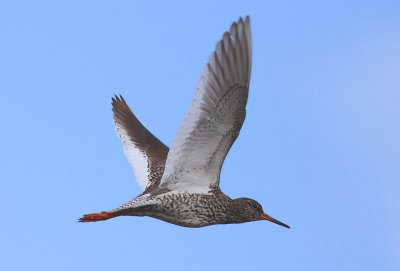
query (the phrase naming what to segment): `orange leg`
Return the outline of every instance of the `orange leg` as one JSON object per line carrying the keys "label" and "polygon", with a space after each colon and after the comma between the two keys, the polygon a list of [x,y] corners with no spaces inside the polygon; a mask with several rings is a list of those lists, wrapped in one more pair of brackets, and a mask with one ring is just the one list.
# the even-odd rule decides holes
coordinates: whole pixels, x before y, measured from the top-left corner
{"label": "orange leg", "polygon": [[95,222],[105,220],[122,215],[122,212],[111,213],[105,212],[104,211],[100,213],[93,213],[84,215],[83,217],[79,219],[79,222]]}

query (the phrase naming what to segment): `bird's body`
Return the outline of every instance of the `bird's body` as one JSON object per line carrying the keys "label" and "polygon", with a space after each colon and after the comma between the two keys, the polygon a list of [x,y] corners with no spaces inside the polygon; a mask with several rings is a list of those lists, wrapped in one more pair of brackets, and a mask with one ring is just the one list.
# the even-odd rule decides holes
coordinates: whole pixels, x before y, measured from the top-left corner
{"label": "bird's body", "polygon": [[232,24],[230,31],[225,33],[221,41],[217,44],[215,52],[211,55],[200,79],[190,108],[177,132],[175,139],[170,149],[150,133],[138,120],[122,97],[115,97],[112,101],[116,130],[124,145],[125,154],[133,166],[138,183],[144,191],[141,195],[113,210],[85,215],[79,221],[90,222],[104,220],[119,216],[148,216],[185,227],[200,227],[218,224],[240,223],[259,220],[268,220],[283,226],[289,227],[264,213],[260,204],[249,198],[231,199],[219,189],[220,172],[227,153],[239,134],[245,116],[249,85],[251,65],[251,35],[249,17],[244,21],[240,18],[238,22]]}
{"label": "bird's body", "polygon": [[187,227],[201,227],[216,224],[240,223],[240,220],[235,212],[234,201],[220,191],[216,191],[208,194],[188,193],[182,192],[170,191],[168,192],[156,195],[145,194],[140,196],[116,209],[109,212],[110,214],[122,212],[122,215],[145,216],[149,216],[155,218],[174,224]]}

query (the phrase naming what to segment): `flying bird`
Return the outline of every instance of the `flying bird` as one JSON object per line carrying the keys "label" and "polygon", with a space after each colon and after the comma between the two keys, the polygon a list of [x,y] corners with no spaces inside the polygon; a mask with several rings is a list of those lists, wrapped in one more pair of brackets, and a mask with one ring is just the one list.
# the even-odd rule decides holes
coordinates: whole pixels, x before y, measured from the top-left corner
{"label": "flying bird", "polygon": [[121,216],[147,216],[185,227],[202,227],[217,224],[241,223],[262,220],[267,220],[287,228],[291,227],[265,214],[260,203],[248,198],[232,199],[221,191],[219,186],[221,169],[227,153],[238,136],[245,118],[250,78],[252,53],[250,22],[248,15],[244,20],[241,18],[232,24],[229,32],[225,32],[221,40],[217,43],[215,51],[210,56],[197,85],[192,103],[180,126],[170,149],[144,127],[121,96],[112,97],[113,117],[117,133],[123,143],[125,155],[133,167],[137,181],[144,193],[115,209],[98,213],[87,214],[80,218],[79,222],[95,222]]}

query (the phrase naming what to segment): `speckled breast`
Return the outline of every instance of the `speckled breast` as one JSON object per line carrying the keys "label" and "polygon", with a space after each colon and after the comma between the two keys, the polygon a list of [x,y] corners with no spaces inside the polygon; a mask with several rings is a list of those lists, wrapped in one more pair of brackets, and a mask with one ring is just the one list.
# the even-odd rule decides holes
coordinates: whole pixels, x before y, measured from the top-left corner
{"label": "speckled breast", "polygon": [[187,227],[202,227],[210,225],[218,224],[235,223],[232,219],[233,208],[231,199],[222,193],[204,194],[193,194],[173,191],[162,195],[156,196],[159,202],[150,212],[144,215],[153,217],[174,224]]}

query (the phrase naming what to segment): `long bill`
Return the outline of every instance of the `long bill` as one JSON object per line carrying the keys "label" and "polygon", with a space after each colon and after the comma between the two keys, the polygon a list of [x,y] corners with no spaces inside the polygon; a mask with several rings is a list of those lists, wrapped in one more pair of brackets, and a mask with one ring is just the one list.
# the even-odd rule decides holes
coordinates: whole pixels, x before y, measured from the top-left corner
{"label": "long bill", "polygon": [[267,220],[274,223],[279,225],[290,229],[290,226],[287,225],[275,219],[264,213],[261,215],[261,219],[263,220]]}

